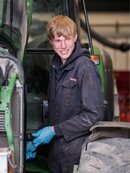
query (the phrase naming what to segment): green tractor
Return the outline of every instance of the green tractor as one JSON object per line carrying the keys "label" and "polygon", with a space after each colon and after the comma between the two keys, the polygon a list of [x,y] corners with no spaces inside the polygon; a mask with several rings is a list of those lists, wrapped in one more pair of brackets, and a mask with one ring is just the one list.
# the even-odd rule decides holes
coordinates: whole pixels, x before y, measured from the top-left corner
{"label": "green tractor", "polygon": [[1,0],[0,3],[0,172],[23,172],[24,168],[24,144],[25,122],[25,105],[24,101],[25,97],[24,73],[22,64],[25,54],[27,38],[28,38],[29,27],[31,23],[31,18],[32,0],[25,1],[21,1],[13,0],[14,1]]}
{"label": "green tractor", "polygon": [[[104,94],[104,110],[105,108],[104,120],[91,129],[95,135],[95,129],[99,129],[98,131],[108,130],[112,125],[113,129],[125,129],[129,133],[129,127],[127,123],[123,123],[113,124],[114,116],[114,80],[112,63],[110,55],[106,52],[100,50],[94,46],[93,47],[88,18],[86,1],[82,0],[39,0],[19,0],[0,0],[0,172],[4,173],[43,172],[49,172],[45,164],[45,156],[40,154],[40,153],[44,152],[44,147],[39,149],[39,156],[33,160],[26,161],[25,154],[26,142],[30,140],[31,133],[39,128],[45,122],[45,114],[47,103],[48,74],[50,65],[54,52],[47,37],[46,30],[46,25],[49,19],[53,16],[60,14],[66,15],[72,18],[76,23],[78,28],[79,38],[78,38],[82,45],[84,46],[90,51],[92,60],[95,62],[101,78],[102,89]],[[85,23],[84,21],[86,32],[86,43],[82,44],[81,37],[81,30],[80,7],[84,15]],[[75,165],[74,169],[74,173],[85,173],[87,166],[82,168],[82,163],[85,163],[86,158],[82,160],[84,152],[82,151],[80,165]],[[89,143],[90,139],[86,139],[86,143],[83,148],[83,150],[87,151],[85,146]],[[118,136],[118,130],[114,137],[127,138],[123,136]],[[104,135],[103,138],[108,138],[109,137]],[[111,134],[117,130],[113,130]],[[109,120],[109,124],[107,124]]]}

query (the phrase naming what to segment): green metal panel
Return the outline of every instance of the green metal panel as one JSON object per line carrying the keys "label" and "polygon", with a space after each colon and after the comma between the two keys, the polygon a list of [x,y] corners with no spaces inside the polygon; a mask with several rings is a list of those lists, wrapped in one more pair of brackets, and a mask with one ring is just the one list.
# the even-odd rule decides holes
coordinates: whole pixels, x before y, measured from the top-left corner
{"label": "green metal panel", "polygon": [[100,63],[96,65],[100,75],[101,79],[101,83],[103,91],[104,94],[106,90],[104,89],[106,88],[105,83],[105,76],[104,69],[103,58],[100,50],[98,49],[100,48],[94,47],[94,53],[95,55],[99,55],[100,58],[99,62]]}
{"label": "green metal panel", "polygon": [[27,0],[27,9],[28,23],[28,29],[31,24],[32,22],[32,10],[33,0]]}
{"label": "green metal panel", "polygon": [[7,0],[2,0],[4,1],[0,1],[0,10],[2,14],[0,16],[1,17],[0,20],[0,27],[4,24],[6,15],[6,10]]}
{"label": "green metal panel", "polygon": [[12,73],[12,74],[9,81],[9,85],[7,86],[2,86],[1,91],[0,99],[1,101],[0,106],[0,110],[5,112],[5,127],[7,135],[9,146],[11,151],[14,151],[14,143],[13,134],[11,126],[11,100],[14,89],[17,76],[17,74],[16,73]]}

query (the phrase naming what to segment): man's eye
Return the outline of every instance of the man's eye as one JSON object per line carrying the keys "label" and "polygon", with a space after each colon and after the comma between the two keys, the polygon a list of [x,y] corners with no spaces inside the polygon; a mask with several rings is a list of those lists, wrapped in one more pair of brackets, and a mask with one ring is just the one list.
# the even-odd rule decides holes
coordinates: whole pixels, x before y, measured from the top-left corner
{"label": "man's eye", "polygon": [[70,41],[71,40],[70,36],[69,38],[66,38],[66,41]]}
{"label": "man's eye", "polygon": [[59,43],[61,41],[59,40],[55,40],[55,43]]}

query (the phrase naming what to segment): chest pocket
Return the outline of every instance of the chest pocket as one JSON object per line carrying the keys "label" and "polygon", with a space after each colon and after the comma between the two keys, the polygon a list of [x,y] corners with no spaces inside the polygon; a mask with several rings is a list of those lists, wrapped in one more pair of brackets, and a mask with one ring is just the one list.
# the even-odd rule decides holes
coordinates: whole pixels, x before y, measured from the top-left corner
{"label": "chest pocket", "polygon": [[78,82],[73,80],[65,80],[62,84],[62,92],[63,90],[62,95],[64,97],[62,97],[64,104],[64,106],[70,107],[70,106],[72,107],[76,105],[76,101],[78,93]]}

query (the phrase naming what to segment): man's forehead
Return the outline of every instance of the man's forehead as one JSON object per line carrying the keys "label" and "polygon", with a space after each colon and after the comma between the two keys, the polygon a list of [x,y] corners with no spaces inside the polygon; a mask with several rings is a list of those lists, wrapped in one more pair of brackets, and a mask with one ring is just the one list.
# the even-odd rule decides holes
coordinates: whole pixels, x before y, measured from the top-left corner
{"label": "man's forehead", "polygon": [[54,34],[53,37],[54,39],[62,37],[67,38],[71,38],[73,36],[69,33],[60,33],[62,32],[58,33],[58,32]]}

